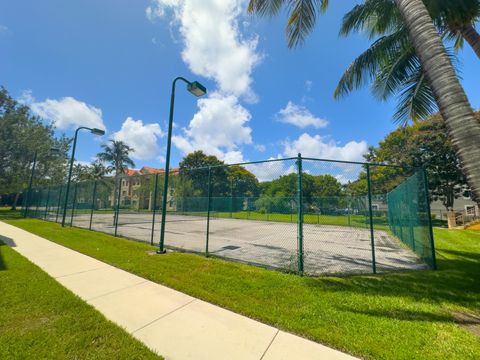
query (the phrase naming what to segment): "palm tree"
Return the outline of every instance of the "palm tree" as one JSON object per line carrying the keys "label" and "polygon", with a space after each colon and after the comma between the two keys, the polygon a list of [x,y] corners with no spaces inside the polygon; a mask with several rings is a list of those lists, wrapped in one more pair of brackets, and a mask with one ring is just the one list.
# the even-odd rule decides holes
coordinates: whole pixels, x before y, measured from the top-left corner
{"label": "palm tree", "polygon": [[[457,154],[460,160],[474,198],[480,202],[480,124],[475,117],[472,108],[456,75],[450,59],[426,7],[422,0],[394,0],[414,48],[433,92],[434,96],[445,122]],[[250,0],[248,12],[263,15],[276,15],[284,5],[289,7],[289,17],[287,25],[288,46],[293,47],[303,42],[307,34],[311,32],[315,25],[317,14],[324,12],[329,0]]]}
{"label": "palm tree", "polygon": [[[390,97],[397,97],[397,109],[394,115],[395,120],[405,125],[410,120],[425,119],[433,113],[438,111],[437,103],[409,37],[399,12],[392,0],[367,0],[351,9],[344,17],[340,33],[345,36],[354,31],[367,33],[371,39],[380,35],[373,45],[353,61],[340,80],[334,94],[334,98],[339,98],[362,86],[368,81],[372,81],[372,91],[375,97],[384,100]],[[475,32],[472,24],[480,17],[480,0],[430,0],[426,2],[433,17],[437,28],[445,39],[455,39],[455,48],[461,48],[463,41],[463,33],[471,31],[463,31],[457,30],[469,28]],[[452,50],[448,52],[454,66],[456,66],[456,58]],[[480,46],[480,42],[468,41],[473,47]]]}
{"label": "palm tree", "polygon": [[90,179],[95,180],[99,180],[103,178],[109,171],[109,170],[104,164],[97,160],[98,161],[93,162],[89,167],[89,173]]}
{"label": "palm tree", "polygon": [[110,171],[114,170],[116,178],[127,170],[128,166],[133,167],[135,166],[134,162],[129,156],[130,152],[135,151],[133,149],[121,141],[110,140],[110,144],[103,144],[102,147],[104,151],[97,154],[97,159],[101,162],[109,163],[111,166],[107,169]]}
{"label": "palm tree", "polygon": [[[462,48],[465,39],[480,59],[480,36],[473,25],[480,19],[480,0],[423,0],[435,25],[440,33],[450,40],[454,40],[456,49]],[[340,33],[345,36],[354,31],[365,31],[372,38],[397,31],[405,27],[398,8],[393,0],[366,0],[361,4],[357,5],[349,12],[344,17]]]}

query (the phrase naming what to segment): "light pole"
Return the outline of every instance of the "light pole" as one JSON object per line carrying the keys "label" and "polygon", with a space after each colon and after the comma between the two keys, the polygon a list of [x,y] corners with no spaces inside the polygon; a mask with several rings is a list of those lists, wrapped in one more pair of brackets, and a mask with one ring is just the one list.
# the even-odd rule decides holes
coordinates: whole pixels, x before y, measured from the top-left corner
{"label": "light pole", "polygon": [[29,185],[26,197],[24,213],[24,218],[28,217],[27,216],[30,198],[31,197],[31,193],[33,181],[35,170],[37,159],[37,151],[35,151],[33,161],[32,169],[30,178],[29,183]]}
{"label": "light pole", "polygon": [[164,183],[162,203],[162,208],[161,229],[160,236],[159,249],[157,253],[165,253],[164,244],[165,232],[166,210],[168,193],[169,171],[170,161],[171,141],[173,122],[173,118],[175,95],[175,85],[178,80],[184,81],[187,85],[187,90],[195,96],[199,97],[205,95],[207,91],[205,87],[197,81],[191,82],[182,77],[178,77],[173,80],[172,84],[168,130],[167,147],[165,167],[164,178]]}
{"label": "light pole", "polygon": [[[28,191],[27,192],[25,201],[24,218],[27,216],[28,209],[30,200],[33,182],[36,167],[38,151],[35,151],[33,161],[32,169],[30,178],[29,183]],[[50,153],[51,155],[60,153],[60,149],[56,148],[50,148]]]}
{"label": "light pole", "polygon": [[105,131],[100,129],[94,128],[82,127],[80,127],[76,129],[74,139],[72,150],[71,160],[70,161],[69,174],[68,176],[66,189],[64,206],[62,220],[62,227],[64,227],[66,218],[67,206],[68,199],[70,186],[73,167],[77,139],[79,130],[86,129],[84,130],[89,130],[92,134],[101,136],[105,134]]}

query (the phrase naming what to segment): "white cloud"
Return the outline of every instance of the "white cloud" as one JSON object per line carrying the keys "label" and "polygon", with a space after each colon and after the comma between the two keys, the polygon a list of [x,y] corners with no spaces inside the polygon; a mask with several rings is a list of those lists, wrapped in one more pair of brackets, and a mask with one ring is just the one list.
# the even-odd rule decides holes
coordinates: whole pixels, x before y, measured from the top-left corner
{"label": "white cloud", "polygon": [[255,144],[254,147],[256,151],[257,149],[257,151],[262,153],[266,151],[266,146],[262,144]]}
{"label": "white cloud", "polygon": [[363,154],[367,153],[368,147],[366,141],[362,141],[358,142],[354,141],[349,142],[343,146],[339,146],[333,141],[326,141],[319,135],[312,136],[306,133],[304,133],[297,139],[293,141],[284,141],[284,156],[291,157],[297,156],[298,153],[301,153],[303,157],[307,157],[329,159],[349,161],[363,161]]}
{"label": "white cloud", "polygon": [[24,91],[18,100],[23,103],[28,105],[33,113],[44,119],[52,121],[56,127],[63,130],[76,128],[80,126],[84,126],[92,128],[106,129],[102,117],[102,113],[101,109],[97,108],[82,101],[77,100],[72,97],[64,97],[58,100],[48,98],[42,102],[37,102],[33,96],[31,91]]}
{"label": "white cloud", "polygon": [[235,96],[225,96],[218,93],[212,93],[209,97],[198,100],[199,111],[196,113],[186,129],[183,129],[183,135],[177,135],[172,137],[173,144],[185,154],[197,150],[203,150],[205,153],[217,156],[221,159],[229,162],[244,159],[239,151],[239,147],[244,144],[249,144],[252,142],[251,133],[251,128],[246,125],[251,117],[250,113],[242,106],[238,102]]}
{"label": "white cloud", "polygon": [[79,160],[75,160],[74,162],[74,166],[75,165],[90,166],[91,164],[91,162],[87,161]]}
{"label": "white cloud", "polygon": [[236,164],[246,162],[246,161],[243,156],[242,152],[238,151],[229,151],[224,154],[222,160],[227,164]]}
{"label": "white cloud", "polygon": [[131,154],[132,158],[139,160],[147,160],[154,159],[159,157],[158,150],[157,139],[164,135],[159,125],[155,123],[149,124],[144,124],[142,120],[135,120],[129,116],[123,123],[121,129],[112,136],[114,140],[122,141],[134,149],[134,152]]}
{"label": "white cloud", "polygon": [[[256,176],[259,181],[270,181],[279,178],[280,176],[289,174],[295,172],[296,170],[295,166],[292,160],[287,160],[283,161],[271,161],[253,164],[246,165],[245,168],[251,172]],[[280,159],[281,157],[280,155],[276,158],[269,158],[269,160],[273,160]]]}
{"label": "white cloud", "polygon": [[3,25],[0,24],[0,34],[5,34],[9,32],[9,30],[7,26]]}
{"label": "white cloud", "polygon": [[281,109],[276,115],[277,120],[281,122],[291,124],[300,128],[305,128],[309,126],[312,126],[316,128],[323,128],[328,125],[328,121],[324,119],[319,118],[313,115],[306,107],[297,105],[290,101],[289,101],[285,108]]}
{"label": "white cloud", "polygon": [[312,88],[313,85],[313,81],[309,80],[306,80],[305,83],[305,87],[307,92],[310,92]]}
{"label": "white cloud", "polygon": [[207,77],[216,81],[222,93],[242,96],[248,101],[252,102],[256,101],[256,97],[251,88],[252,79],[251,74],[254,66],[260,62],[261,58],[256,52],[257,42],[257,37],[246,39],[242,36],[238,22],[240,17],[245,11],[246,0],[152,0],[146,11],[147,18],[151,20],[160,17],[164,17],[167,9],[173,10],[175,21],[173,27],[178,24],[184,45],[182,53],[182,58],[194,74]]}

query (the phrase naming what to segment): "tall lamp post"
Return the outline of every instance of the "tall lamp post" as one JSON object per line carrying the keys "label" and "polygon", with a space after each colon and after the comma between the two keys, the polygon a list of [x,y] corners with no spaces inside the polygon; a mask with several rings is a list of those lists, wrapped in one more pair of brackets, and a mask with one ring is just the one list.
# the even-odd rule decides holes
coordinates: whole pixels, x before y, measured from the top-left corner
{"label": "tall lamp post", "polygon": [[196,81],[191,82],[182,77],[178,77],[173,80],[172,85],[170,107],[168,131],[167,146],[166,159],[164,177],[164,183],[162,203],[162,208],[161,229],[160,236],[159,249],[156,253],[165,253],[164,245],[165,231],[166,212],[168,192],[169,176],[170,157],[171,147],[171,142],[173,122],[173,118],[175,95],[175,86],[177,81],[180,80],[187,84],[187,90],[195,96],[198,97],[202,96],[206,94],[207,90],[203,85]]}
{"label": "tall lamp post", "polygon": [[76,148],[76,144],[79,130],[89,130],[92,134],[101,136],[105,134],[105,131],[97,128],[80,127],[76,129],[74,139],[72,150],[72,152],[69,169],[69,174],[68,176],[66,189],[64,206],[62,220],[62,227],[66,226],[65,225],[66,216],[67,210],[67,206],[69,194],[71,179],[73,167],[74,159]]}
{"label": "tall lamp post", "polygon": [[[26,195],[25,204],[25,209],[23,210],[24,214],[23,213],[24,219],[27,215],[31,194],[35,172],[37,160],[38,151],[35,151],[34,155],[32,168],[31,175],[30,177],[28,190]],[[56,148],[50,148],[50,153],[51,155],[55,155],[60,153],[60,149]]]}

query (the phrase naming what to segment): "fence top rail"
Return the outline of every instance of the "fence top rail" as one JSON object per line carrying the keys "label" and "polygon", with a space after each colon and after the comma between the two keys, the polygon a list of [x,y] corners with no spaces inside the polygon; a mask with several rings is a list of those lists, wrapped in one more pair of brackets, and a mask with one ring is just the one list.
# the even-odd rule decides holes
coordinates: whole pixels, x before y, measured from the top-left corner
{"label": "fence top rail", "polygon": [[365,162],[352,161],[340,160],[328,159],[318,158],[306,157],[302,157],[301,156],[302,160],[307,160],[323,162],[339,163],[357,165],[381,166],[388,167],[401,168],[399,169],[411,170],[415,169],[415,167],[411,167],[392,164],[381,163]]}
{"label": "fence top rail", "polygon": [[319,158],[307,157],[293,157],[272,159],[239,163],[227,164],[223,164],[193,168],[179,169],[175,171],[178,173],[185,171],[206,170],[216,168],[236,166],[252,165],[257,164],[273,162],[277,162],[302,159],[303,160],[307,160],[323,162],[340,163],[347,164],[362,165],[377,166],[392,167],[407,170],[416,170],[418,167],[413,167],[397,165],[393,164],[377,163],[369,162],[361,162],[341,160]]}
{"label": "fence top rail", "polygon": [[259,161],[255,161],[240,163],[227,164],[223,164],[208,166],[191,168],[179,169],[175,172],[180,173],[183,171],[188,171],[205,170],[217,168],[248,165],[252,165],[264,163],[279,162],[284,161],[295,160],[299,159],[296,157],[292,157],[288,158],[282,158],[263,160]]}

